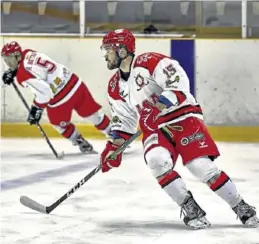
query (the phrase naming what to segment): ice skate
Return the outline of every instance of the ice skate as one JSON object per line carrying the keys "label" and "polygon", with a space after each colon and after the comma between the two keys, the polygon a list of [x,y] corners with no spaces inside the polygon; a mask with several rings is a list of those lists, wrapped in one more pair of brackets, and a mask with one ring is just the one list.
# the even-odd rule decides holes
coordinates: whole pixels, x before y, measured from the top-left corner
{"label": "ice skate", "polygon": [[189,191],[187,192],[191,195],[190,196],[181,206],[181,213],[180,217],[181,217],[183,213],[184,217],[184,219],[183,220],[186,225],[191,227],[194,229],[203,229],[208,227],[211,225],[210,223],[205,216],[206,216],[206,212],[202,209],[201,208],[194,199],[191,192]]}
{"label": "ice skate", "polygon": [[259,226],[259,220],[257,216],[256,217],[256,212],[255,207],[251,206],[248,204],[243,200],[241,200],[241,201],[237,206],[233,208],[233,211],[237,214],[237,218],[239,218],[243,224],[244,225],[246,226],[255,228]]}
{"label": "ice skate", "polygon": [[74,145],[78,145],[81,152],[85,154],[98,154],[93,148],[93,146],[86,140],[80,135],[79,135],[76,140],[73,144]]}

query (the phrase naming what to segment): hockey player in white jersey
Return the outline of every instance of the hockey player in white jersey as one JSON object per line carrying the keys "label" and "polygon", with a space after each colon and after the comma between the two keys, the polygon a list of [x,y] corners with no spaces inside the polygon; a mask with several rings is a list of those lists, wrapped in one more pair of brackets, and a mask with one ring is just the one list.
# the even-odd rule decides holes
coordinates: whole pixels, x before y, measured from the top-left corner
{"label": "hockey player in white jersey", "polygon": [[246,203],[238,192],[235,185],[226,173],[218,168],[214,160],[219,156],[219,152],[203,121],[202,109],[190,92],[189,80],[184,70],[177,61],[162,54],[150,52],[135,56],[135,39],[132,33],[124,28],[107,33],[103,39],[101,47],[104,53],[108,69],[117,71],[110,80],[108,86],[108,96],[113,118],[112,131],[113,140],[107,142],[106,146],[101,155],[102,172],[107,172],[112,168],[121,165],[122,153],[112,160],[107,157],[114,151],[126,140],[137,131],[138,122],[143,133],[143,139],[144,157],[147,165],[163,190],[179,205],[184,216],[183,220],[186,225],[198,229],[208,227],[210,224],[206,217],[206,213],[198,204],[180,176],[174,168],[178,155],[182,158],[183,165],[187,167],[194,176],[207,185],[230,206],[244,225],[254,227],[259,226],[255,208]]}
{"label": "hockey player in white jersey", "polygon": [[40,120],[44,109],[46,109],[50,122],[59,133],[64,137],[70,140],[74,145],[79,146],[81,152],[86,153],[91,153],[94,147],[76,130],[75,126],[71,121],[72,111],[75,110],[79,116],[88,120],[94,124],[97,129],[107,135],[110,129],[110,120],[101,110],[101,106],[95,101],[87,87],[79,77],[69,69],[63,65],[53,60],[45,54],[29,49],[22,50],[20,45],[16,41],[5,44],[2,48],[1,55],[9,68],[3,75],[3,82],[9,86],[14,81],[14,77],[16,77],[17,82],[24,87],[29,87],[35,95],[28,118],[29,124],[37,124]]}

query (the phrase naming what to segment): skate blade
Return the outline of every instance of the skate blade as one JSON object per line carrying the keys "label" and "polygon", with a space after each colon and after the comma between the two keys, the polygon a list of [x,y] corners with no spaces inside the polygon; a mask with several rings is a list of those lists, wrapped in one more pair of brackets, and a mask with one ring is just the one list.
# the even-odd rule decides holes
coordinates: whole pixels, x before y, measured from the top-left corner
{"label": "skate blade", "polygon": [[252,216],[254,217],[249,218],[244,225],[249,228],[258,228],[259,226],[259,220],[256,216]]}
{"label": "skate blade", "polygon": [[94,150],[90,150],[92,151],[85,151],[81,153],[89,155],[94,155],[98,154],[98,152]]}
{"label": "skate blade", "polygon": [[193,229],[196,230],[203,229],[207,228],[211,226],[211,224],[205,217],[201,217],[203,218],[196,219],[189,221],[187,225]]}

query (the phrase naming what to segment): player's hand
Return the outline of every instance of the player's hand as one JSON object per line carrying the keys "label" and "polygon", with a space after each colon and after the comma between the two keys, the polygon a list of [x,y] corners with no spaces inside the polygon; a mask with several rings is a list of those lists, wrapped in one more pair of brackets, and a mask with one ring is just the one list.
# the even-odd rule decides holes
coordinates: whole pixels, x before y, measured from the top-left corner
{"label": "player's hand", "polygon": [[157,107],[149,103],[145,103],[140,113],[140,118],[139,123],[140,127],[143,132],[147,131],[152,132],[156,131],[158,128],[158,124],[159,126],[157,119],[159,112],[160,114],[160,109]]}
{"label": "player's hand", "polygon": [[32,105],[29,114],[27,121],[31,124],[30,125],[39,123],[40,120],[43,112],[43,109],[38,107],[34,105]]}
{"label": "player's hand", "polygon": [[16,74],[16,71],[14,71],[10,69],[9,69],[3,73],[2,79],[4,83],[4,84],[9,85],[14,82],[14,78]]}
{"label": "player's hand", "polygon": [[101,162],[102,172],[106,172],[110,170],[112,168],[117,167],[121,164],[122,158],[122,153],[118,154],[115,158],[111,159],[109,157],[115,150],[119,148],[119,146],[112,143],[113,142],[108,141],[105,148],[101,154]]}

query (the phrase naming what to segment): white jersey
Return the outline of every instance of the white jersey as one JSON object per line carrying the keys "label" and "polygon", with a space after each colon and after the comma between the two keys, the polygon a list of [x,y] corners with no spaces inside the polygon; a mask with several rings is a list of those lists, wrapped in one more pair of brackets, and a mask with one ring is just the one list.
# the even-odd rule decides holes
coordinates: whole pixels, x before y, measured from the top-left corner
{"label": "white jersey", "polygon": [[72,96],[81,84],[81,80],[70,70],[65,66],[56,62],[50,58],[46,55],[32,50],[23,50],[22,56],[22,60],[19,65],[17,72],[16,78],[19,84],[26,87],[30,87],[35,96],[34,104],[38,106],[43,107],[47,106],[54,107],[64,103]]}
{"label": "white jersey", "polygon": [[109,102],[112,113],[112,130],[130,134],[136,133],[138,125],[139,113],[146,101],[155,104],[158,100],[168,107],[160,113],[159,120],[160,128],[166,125],[171,124],[191,116],[203,119],[201,108],[193,96],[190,92],[189,80],[185,72],[178,62],[164,55],[156,53],[144,53],[144,54],[137,56],[133,62],[128,80],[126,81],[122,79],[119,70],[111,79],[108,86]]}

